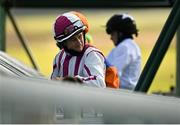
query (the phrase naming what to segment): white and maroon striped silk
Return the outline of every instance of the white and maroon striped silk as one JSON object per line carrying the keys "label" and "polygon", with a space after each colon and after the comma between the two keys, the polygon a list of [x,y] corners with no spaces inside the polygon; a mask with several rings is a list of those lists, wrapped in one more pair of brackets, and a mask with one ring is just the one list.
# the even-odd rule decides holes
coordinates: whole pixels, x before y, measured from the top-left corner
{"label": "white and maroon striped silk", "polygon": [[106,67],[104,61],[104,57],[102,53],[97,48],[87,45],[83,55],[76,56],[72,56],[68,54],[63,50],[60,51],[56,56],[54,60],[53,71],[51,77],[52,80],[55,77],[63,77],[67,76],[78,77],[83,80],[84,83],[89,86],[104,87],[102,88],[106,87],[105,80],[105,73]]}

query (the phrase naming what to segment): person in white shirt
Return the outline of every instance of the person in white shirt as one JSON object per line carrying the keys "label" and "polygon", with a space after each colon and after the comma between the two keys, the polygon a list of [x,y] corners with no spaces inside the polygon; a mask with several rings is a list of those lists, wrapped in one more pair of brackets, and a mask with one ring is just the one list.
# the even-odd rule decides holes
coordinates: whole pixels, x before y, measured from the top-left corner
{"label": "person in white shirt", "polygon": [[97,87],[101,88],[105,88],[106,87],[105,80],[105,75],[106,67],[104,62],[105,60],[104,56],[100,50],[88,44],[86,44],[85,38],[85,34],[87,33],[89,29],[87,20],[85,16],[78,12],[67,12],[57,17],[54,24],[54,37],[56,41],[56,44],[60,49],[59,53],[56,56],[54,60],[53,69],[52,76],[51,74],[51,79],[55,80],[60,79],[64,79],[68,77],[81,80],[83,85]]}
{"label": "person in white shirt", "polygon": [[128,89],[133,90],[135,87],[138,81],[140,75],[141,69],[141,52],[139,47],[133,39],[134,35],[137,37],[138,36],[138,32],[135,21],[132,16],[131,16],[127,14],[115,14],[107,21],[106,26],[106,33],[110,35],[111,39],[115,46],[115,48],[113,48],[107,57],[107,60],[113,65],[117,67],[121,83],[120,88]]}

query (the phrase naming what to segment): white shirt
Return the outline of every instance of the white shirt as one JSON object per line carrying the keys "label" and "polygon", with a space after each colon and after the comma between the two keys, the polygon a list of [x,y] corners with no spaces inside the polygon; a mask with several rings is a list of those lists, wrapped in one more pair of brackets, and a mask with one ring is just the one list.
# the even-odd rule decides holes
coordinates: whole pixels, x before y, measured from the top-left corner
{"label": "white shirt", "polygon": [[77,77],[81,79],[85,85],[90,86],[106,88],[105,79],[105,75],[106,67],[104,61],[104,57],[101,52],[97,49],[91,46],[86,45],[86,48],[84,54],[79,56],[72,56],[67,53],[63,50],[59,52],[56,56],[54,60],[53,71],[51,77],[52,80],[54,76],[55,77],[63,77],[68,76]]}
{"label": "white shirt", "polygon": [[139,78],[141,70],[141,54],[140,49],[133,39],[132,39],[129,38],[124,40],[120,43],[114,48],[112,50],[107,57],[107,60],[113,65],[117,67],[121,83],[121,88],[132,89],[135,87]]}

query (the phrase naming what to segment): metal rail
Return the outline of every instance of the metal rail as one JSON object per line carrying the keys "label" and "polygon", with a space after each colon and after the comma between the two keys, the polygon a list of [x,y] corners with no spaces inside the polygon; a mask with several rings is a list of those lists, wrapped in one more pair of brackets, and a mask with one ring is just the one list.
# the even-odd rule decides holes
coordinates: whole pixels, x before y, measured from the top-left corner
{"label": "metal rail", "polygon": [[38,0],[38,3],[37,0],[4,0],[4,4],[7,6],[21,8],[60,8],[58,7],[65,8],[69,7],[88,8],[109,8],[130,7],[167,7],[172,6],[172,5],[174,2],[174,0],[52,0]]}
{"label": "metal rail", "polygon": [[180,97],[180,24],[177,31],[177,35],[176,50],[176,54],[177,52],[176,57],[176,96]]}
{"label": "metal rail", "polygon": [[179,25],[180,19],[180,0],[176,0],[176,1],[172,10],[165,24],[157,41],[145,66],[139,79],[137,86],[135,87],[135,91],[138,91],[147,92],[151,84],[158,69],[166,52],[177,29]]}
{"label": "metal rail", "polygon": [[[145,124],[152,123],[159,124],[171,124],[180,123],[180,99],[175,97],[167,97],[158,95],[148,95],[129,91],[121,90],[103,89],[92,87],[86,87],[66,82],[58,81],[53,81],[40,79],[20,78],[5,77],[0,75],[1,82],[0,83],[0,99],[3,100],[0,104],[0,124],[36,124],[41,123],[52,124],[56,123],[63,124],[67,123],[70,124],[100,124],[98,123],[105,124]],[[82,109],[85,109],[85,113],[89,113],[89,116],[81,116]],[[96,115],[93,113],[98,113],[101,115]]]}
{"label": "metal rail", "polygon": [[36,63],[32,53],[28,45],[27,44],[27,43],[20,32],[16,24],[15,20],[12,15],[9,9],[6,9],[7,14],[10,20],[17,35],[20,41],[20,42],[25,50],[34,68],[38,71],[39,71],[39,69],[37,63]]}
{"label": "metal rail", "polygon": [[6,49],[6,44],[5,40],[6,42],[6,36],[5,38],[6,32],[6,27],[5,29],[6,23],[6,14],[5,9],[2,5],[1,3],[0,6],[0,50],[5,51]]}

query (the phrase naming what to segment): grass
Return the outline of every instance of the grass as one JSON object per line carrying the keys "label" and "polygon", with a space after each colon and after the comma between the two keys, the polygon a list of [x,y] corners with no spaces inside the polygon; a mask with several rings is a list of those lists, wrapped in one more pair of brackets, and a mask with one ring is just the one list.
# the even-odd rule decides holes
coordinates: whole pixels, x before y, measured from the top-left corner
{"label": "grass", "polygon": [[[125,12],[133,15],[136,20],[137,25],[140,31],[139,37],[135,39],[140,47],[142,52],[142,70],[153,48],[168,15],[170,11],[169,9],[135,9],[137,10],[131,9],[120,9],[104,10],[100,9],[96,10],[89,10],[83,9],[85,10],[81,10],[87,17],[89,21],[91,27],[90,32],[94,39],[94,45],[103,51],[106,56],[113,47],[113,45],[108,36],[105,32],[104,26],[109,17],[115,13],[120,13]],[[36,14],[26,14],[26,11],[22,13],[22,9],[14,12],[15,18],[17,22],[19,28],[22,32],[22,34],[27,42],[32,51],[35,60],[40,68],[40,72],[42,72],[45,76],[49,77],[51,73],[52,69],[52,65],[53,59],[57,52],[58,52],[58,48],[56,47],[55,42],[53,38],[53,32],[52,27],[56,16],[63,12],[68,10],[48,11],[49,10],[44,11],[36,12]],[[171,85],[175,86],[175,71],[176,67],[175,60],[175,41],[174,39],[154,79],[149,91],[150,93],[154,91],[169,91],[169,88]],[[28,65],[32,66],[13,29],[8,19],[7,26],[7,53],[8,53]]]}

